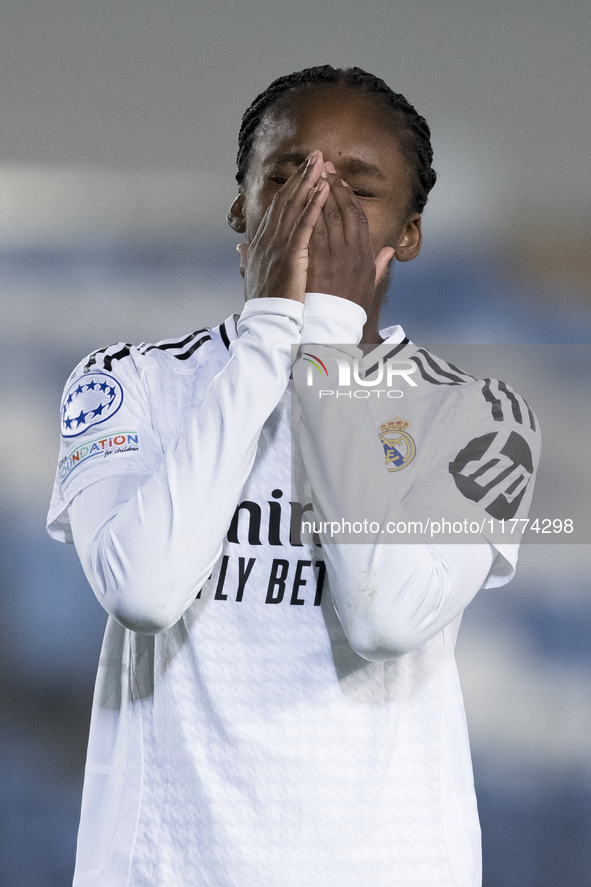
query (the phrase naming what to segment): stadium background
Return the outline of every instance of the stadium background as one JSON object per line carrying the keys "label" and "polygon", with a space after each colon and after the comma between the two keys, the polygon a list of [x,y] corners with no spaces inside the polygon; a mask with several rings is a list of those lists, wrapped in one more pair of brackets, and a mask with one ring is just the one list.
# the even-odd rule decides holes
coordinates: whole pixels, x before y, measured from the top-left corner
{"label": "stadium background", "polygon": [[[105,616],[85,582],[73,550],[49,541],[43,526],[55,468],[58,406],[62,385],[78,359],[94,347],[117,341],[159,340],[223,319],[242,304],[234,236],[224,225],[225,212],[234,195],[234,154],[241,114],[257,92],[281,73],[324,62],[372,70],[415,103],[431,124],[439,180],[425,213],[425,246],[418,261],[396,269],[385,320],[402,322],[415,342],[591,342],[591,179],[589,175],[591,7],[582,0],[368,2],[216,2],[137,0],[6,0],[0,14],[0,442],[0,473],[2,585],[0,603],[0,883],[5,887],[65,887],[71,878],[92,687]],[[591,867],[591,612],[588,545],[524,548],[517,579],[506,589],[481,594],[465,614],[459,647],[484,836],[485,887],[584,887]],[[547,458],[568,462],[570,448],[583,445],[559,427],[543,428]],[[579,386],[581,414],[588,414],[589,390]]]}

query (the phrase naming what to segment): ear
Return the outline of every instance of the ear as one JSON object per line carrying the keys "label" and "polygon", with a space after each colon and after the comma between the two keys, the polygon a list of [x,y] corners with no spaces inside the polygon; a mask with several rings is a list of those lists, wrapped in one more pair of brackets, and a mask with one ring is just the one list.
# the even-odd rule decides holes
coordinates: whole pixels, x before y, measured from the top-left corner
{"label": "ear", "polygon": [[401,231],[397,240],[395,255],[396,261],[405,262],[415,258],[419,254],[422,243],[422,219],[420,213],[414,213],[407,221]]}
{"label": "ear", "polygon": [[233,202],[227,214],[227,220],[230,227],[237,233],[244,233],[246,230],[246,226],[244,210],[244,195],[240,192]]}

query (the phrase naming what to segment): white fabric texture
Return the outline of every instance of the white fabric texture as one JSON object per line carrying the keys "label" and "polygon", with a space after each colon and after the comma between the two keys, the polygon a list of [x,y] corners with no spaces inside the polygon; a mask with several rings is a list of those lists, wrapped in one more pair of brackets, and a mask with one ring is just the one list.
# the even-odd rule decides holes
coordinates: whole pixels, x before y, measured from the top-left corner
{"label": "white fabric texture", "polygon": [[[333,476],[334,442],[313,431],[316,417],[302,398],[302,455],[292,454],[290,420],[292,347],[300,342],[303,306],[279,299],[249,301],[236,327],[231,320],[201,336],[132,349],[115,346],[73,373],[66,391],[87,378],[115,375],[125,392],[116,415],[64,440],[49,521],[50,533],[64,541],[73,535],[90,584],[109,613],[94,702],[74,884],[245,887],[396,885],[479,885],[479,834],[464,713],[453,653],[461,611],[480,587],[508,581],[516,563],[512,550],[494,558],[489,544],[457,546],[318,544],[301,530],[302,518],[318,519],[327,508],[346,509],[347,487]],[[417,457],[396,474],[400,491],[385,472],[389,514],[421,505],[420,472],[443,484],[444,458],[492,422],[469,381],[463,391],[422,381],[412,420],[417,424]],[[355,345],[363,319],[335,297],[316,294],[303,312],[305,342],[328,341],[330,324]],[[455,422],[438,470],[430,441],[434,399]],[[396,345],[407,355],[415,350],[398,327],[372,358]],[[372,597],[360,595],[360,580],[370,568],[377,581]],[[450,512],[464,515],[462,497],[452,485]],[[375,434],[375,415],[369,410],[361,418],[364,434]],[[131,434],[131,448],[113,443]],[[370,458],[384,458],[378,445]]]}
{"label": "white fabric texture", "polygon": [[352,302],[332,295],[319,293],[306,293],[304,323],[301,333],[301,344],[350,343],[357,345],[361,338],[367,316],[365,310],[360,306]]}

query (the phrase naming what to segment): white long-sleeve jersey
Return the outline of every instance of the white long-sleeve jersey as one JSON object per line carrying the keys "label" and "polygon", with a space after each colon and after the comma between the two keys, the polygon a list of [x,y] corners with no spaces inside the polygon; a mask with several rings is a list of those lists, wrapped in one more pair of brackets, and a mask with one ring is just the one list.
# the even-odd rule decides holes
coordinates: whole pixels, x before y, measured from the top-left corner
{"label": "white long-sleeve jersey", "polygon": [[[360,308],[331,296],[309,295],[305,307],[282,299],[256,300],[217,328],[153,346],[116,345],[93,354],[77,368],[67,384],[62,404],[62,450],[49,518],[50,533],[65,542],[74,539],[90,584],[109,614],[94,700],[74,884],[240,887],[302,885],[478,885],[480,876],[479,835],[464,714],[453,652],[461,612],[479,588],[507,582],[515,568],[516,550],[487,544],[461,545],[332,544],[325,518],[347,517],[364,484],[342,478],[343,467],[361,452],[383,463],[384,482],[372,471],[361,498],[375,508],[380,525],[400,521],[430,505],[424,490],[441,487],[446,516],[467,519],[494,514],[500,500],[521,515],[531,496],[530,474],[522,465],[494,473],[512,434],[520,437],[536,463],[539,444],[535,419],[520,398],[500,383],[478,382],[411,345],[397,327],[365,364],[394,353],[414,366],[417,384],[396,401],[351,402],[351,416],[308,396],[305,356],[292,367],[298,344],[316,356],[313,345],[356,344],[365,318]],[[328,433],[336,421],[354,424],[356,444]],[[298,391],[295,434],[290,423],[292,384]],[[388,421],[404,417],[406,431],[389,436]],[[474,452],[474,441],[487,437],[489,447]]]}

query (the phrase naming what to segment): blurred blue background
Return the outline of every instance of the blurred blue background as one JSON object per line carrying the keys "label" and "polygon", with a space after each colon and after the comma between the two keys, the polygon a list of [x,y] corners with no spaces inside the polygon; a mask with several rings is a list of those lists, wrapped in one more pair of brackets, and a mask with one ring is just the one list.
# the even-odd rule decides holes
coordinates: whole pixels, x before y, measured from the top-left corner
{"label": "blurred blue background", "polygon": [[[57,413],[62,386],[75,363],[91,349],[117,341],[160,340],[215,322],[240,309],[242,298],[235,241],[223,219],[233,197],[236,138],[243,109],[275,76],[313,64],[359,65],[378,74],[412,101],[431,123],[439,180],[424,216],[424,251],[415,262],[396,268],[383,324],[400,322],[415,342],[591,342],[591,179],[589,175],[591,7],[576,0],[469,2],[302,2],[191,2],[56,0],[3,3],[0,33],[0,442],[0,545],[2,572],[0,607],[0,880],[2,887],[64,887],[71,882],[91,695],[105,617],[83,577],[73,549],[50,541],[43,528],[57,457]],[[504,589],[481,593],[466,612],[457,648],[471,733],[483,834],[485,887],[584,887],[591,871],[591,618],[589,546],[524,546],[516,580]],[[546,447],[559,443],[559,459],[569,459],[560,428],[544,428]]]}

